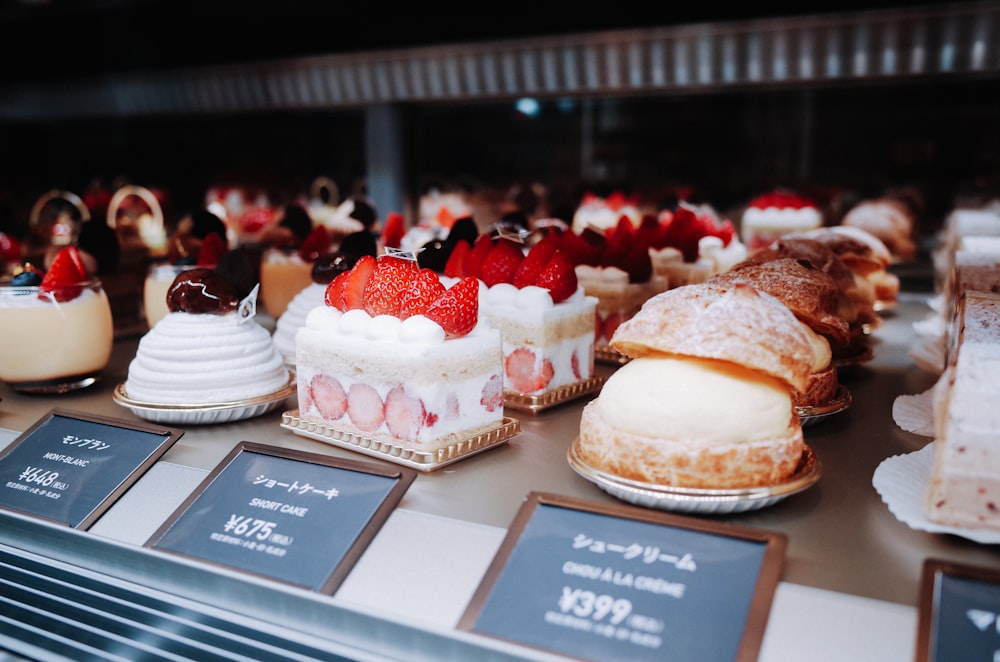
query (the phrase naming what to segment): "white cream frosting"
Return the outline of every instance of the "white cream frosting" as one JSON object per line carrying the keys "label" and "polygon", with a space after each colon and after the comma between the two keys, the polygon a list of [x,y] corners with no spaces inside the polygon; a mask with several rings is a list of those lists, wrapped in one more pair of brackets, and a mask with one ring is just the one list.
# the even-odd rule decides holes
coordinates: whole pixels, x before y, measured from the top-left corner
{"label": "white cream frosting", "polygon": [[220,315],[171,312],[141,338],[136,354],[129,367],[125,390],[131,399],[161,404],[207,404],[238,401],[275,393],[288,383],[288,373],[268,331],[256,321],[242,317],[236,312]]}
{"label": "white cream frosting", "polygon": [[[311,310],[296,337],[296,367],[300,410],[304,416],[335,426],[348,426],[352,422],[350,409],[337,421],[324,420],[309,396],[312,381],[320,375],[335,379],[346,392],[356,385],[370,386],[384,403],[392,390],[403,386],[410,401],[420,404],[433,421],[405,442],[429,448],[453,441],[458,436],[496,424],[503,416],[502,402],[484,403],[484,397],[502,386],[502,345],[500,333],[482,319],[468,335],[448,339],[443,329],[429,318],[418,315],[402,320],[389,315],[371,316],[360,308],[343,312],[325,305]],[[393,437],[384,421],[376,430],[363,431],[366,436]]]}
{"label": "white cream frosting", "polygon": [[[542,361],[552,366],[552,378],[542,386],[527,393],[535,394],[548,391],[592,377],[593,367],[594,320],[597,299],[586,295],[582,286],[578,286],[571,296],[557,304],[547,289],[535,286],[519,288],[505,282],[489,287],[480,281],[480,310],[493,326],[500,330],[503,338],[504,356],[508,357],[519,348],[527,349],[534,355],[537,369],[541,369]],[[515,391],[512,380],[508,378],[505,386]]]}
{"label": "white cream frosting", "polygon": [[276,347],[287,362],[294,362],[295,348],[295,334],[305,323],[308,314],[314,307],[325,305],[324,299],[327,285],[314,282],[299,292],[291,301],[284,312],[276,322],[273,337]]}
{"label": "white cream frosting", "polygon": [[602,417],[613,428],[638,435],[671,440],[724,444],[786,437],[793,410],[790,392],[777,380],[734,364],[693,359],[671,358],[638,358],[618,368],[605,383],[597,401]]}
{"label": "white cream frosting", "polygon": [[742,221],[744,228],[783,230],[794,230],[818,228],[822,225],[822,217],[818,209],[814,207],[788,208],[769,207],[765,208],[748,207],[743,214]]}

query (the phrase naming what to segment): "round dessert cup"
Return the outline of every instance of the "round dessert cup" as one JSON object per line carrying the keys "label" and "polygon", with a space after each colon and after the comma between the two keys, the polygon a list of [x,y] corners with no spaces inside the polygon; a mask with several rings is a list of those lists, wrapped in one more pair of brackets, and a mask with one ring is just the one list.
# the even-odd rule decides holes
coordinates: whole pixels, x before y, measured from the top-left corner
{"label": "round dessert cup", "polygon": [[311,275],[313,263],[302,260],[295,252],[287,252],[281,249],[272,248],[265,251],[261,262],[260,279],[260,297],[266,312],[276,320],[284,313],[292,299],[312,282]]}
{"label": "round dessert cup", "polygon": [[144,282],[143,293],[143,313],[148,327],[152,328],[159,321],[168,314],[167,295],[169,288],[177,276],[184,271],[192,269],[198,266],[192,264],[178,265],[163,263],[155,263],[150,266]]}
{"label": "round dessert cup", "polygon": [[3,323],[0,327],[0,379],[16,391],[37,394],[60,394],[87,387],[95,382],[109,361],[113,342],[113,321],[108,299],[99,281],[93,280],[45,292],[38,287],[13,286],[8,279],[0,282],[0,307]]}

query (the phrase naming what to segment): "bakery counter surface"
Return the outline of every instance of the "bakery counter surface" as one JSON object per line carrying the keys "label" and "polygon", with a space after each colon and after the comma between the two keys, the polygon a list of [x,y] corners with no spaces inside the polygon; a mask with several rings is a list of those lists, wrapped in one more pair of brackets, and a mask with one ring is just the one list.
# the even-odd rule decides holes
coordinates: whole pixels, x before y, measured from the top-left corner
{"label": "bakery counter surface", "polygon": [[[805,427],[805,438],[822,466],[822,477],[815,485],[767,508],[737,514],[702,516],[788,535],[786,566],[774,607],[786,616],[771,620],[765,650],[776,660],[774,634],[798,629],[847,611],[859,619],[873,605],[913,628],[923,560],[933,557],[990,567],[1000,565],[1000,549],[957,536],[932,534],[912,529],[895,518],[872,486],[873,471],[887,457],[919,450],[929,439],[900,430],[892,418],[892,404],[897,395],[922,393],[932,386],[937,377],[917,367],[908,354],[914,340],[912,322],[928,314],[926,295],[903,295],[898,306],[885,313],[885,324],[873,332],[874,355],[871,361],[843,370],[841,380],[853,396],[849,409]],[[457,532],[459,543],[473,547],[478,560],[459,569],[443,560],[428,565],[432,578],[436,571],[448,575],[433,580],[439,598],[447,604],[437,618],[442,625],[454,624],[525,496],[534,490],[618,504],[618,500],[575,473],[567,462],[567,449],[577,435],[583,400],[534,414],[508,412],[520,421],[521,431],[507,443],[417,477],[383,530],[336,597],[369,601],[380,554],[391,556],[400,549],[435,554],[428,532]],[[383,461],[297,435],[280,426],[282,413],[295,407],[294,395],[285,406],[258,418],[227,424],[191,427],[167,453],[90,531],[129,544],[142,544],[236,443],[247,441],[373,462]],[[54,407],[131,420],[141,420],[112,400],[113,388],[124,379],[138,338],[118,339],[111,363],[99,384],[77,393],[48,397],[22,395],[0,386],[0,448]],[[913,630],[891,636],[912,646]],[[798,610],[803,600],[822,611]],[[719,402],[719,416],[725,416],[727,403]],[[397,595],[397,605],[407,603],[406,595]],[[849,609],[836,605],[848,599]]]}

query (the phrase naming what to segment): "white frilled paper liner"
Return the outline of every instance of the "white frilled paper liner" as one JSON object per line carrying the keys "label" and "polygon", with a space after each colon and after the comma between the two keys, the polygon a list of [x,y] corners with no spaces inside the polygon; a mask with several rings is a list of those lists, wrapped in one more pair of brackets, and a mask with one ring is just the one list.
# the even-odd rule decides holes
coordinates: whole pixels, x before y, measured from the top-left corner
{"label": "white frilled paper liner", "polygon": [[893,420],[901,430],[929,437],[934,436],[933,395],[935,386],[922,393],[910,395],[906,394],[897,396],[893,403],[892,410]]}
{"label": "white frilled paper liner", "polygon": [[936,533],[954,534],[982,544],[1000,544],[1000,531],[985,529],[964,529],[940,525],[927,519],[924,508],[925,495],[933,467],[935,442],[931,442],[919,450],[911,453],[892,456],[884,460],[875,470],[872,481],[874,487],[892,514],[901,522],[913,529]]}

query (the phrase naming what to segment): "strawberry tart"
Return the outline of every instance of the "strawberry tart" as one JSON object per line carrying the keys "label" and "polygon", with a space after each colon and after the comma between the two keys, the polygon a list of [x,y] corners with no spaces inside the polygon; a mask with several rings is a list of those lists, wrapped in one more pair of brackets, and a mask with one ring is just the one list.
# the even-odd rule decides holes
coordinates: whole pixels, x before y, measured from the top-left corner
{"label": "strawberry tart", "polygon": [[394,449],[394,454],[437,452],[494,429],[503,424],[503,359],[500,333],[479,318],[479,282],[474,278],[463,278],[447,289],[436,272],[418,267],[416,261],[395,253],[361,257],[352,269],[335,277],[326,290],[325,305],[312,309],[296,338],[296,363],[299,423],[365,440],[365,444]]}
{"label": "strawberry tart", "polygon": [[522,242],[509,236],[495,238],[481,234],[471,249],[466,242],[458,242],[445,267],[445,278],[456,279],[470,277],[479,279],[481,309],[489,324],[500,331],[503,342],[504,368],[504,387],[508,406],[522,401],[533,408],[556,403],[574,395],[574,390],[594,377],[594,346],[596,298],[586,295],[578,282],[573,264],[567,255],[559,249],[557,236],[549,233],[525,252]]}
{"label": "strawberry tart", "polygon": [[643,221],[649,229],[639,234],[650,239],[649,251],[654,273],[666,279],[670,288],[701,282],[710,277],[728,270],[747,257],[747,248],[740,240],[731,221],[719,219],[713,209],[706,207],[697,207],[682,203],[674,211],[663,210],[657,218],[648,217]]}
{"label": "strawberry tart", "polygon": [[741,223],[741,238],[751,253],[767,247],[780,237],[791,232],[804,232],[823,226],[823,217],[815,202],[808,198],[791,192],[780,190],[758,196],[752,200],[744,211]]}

